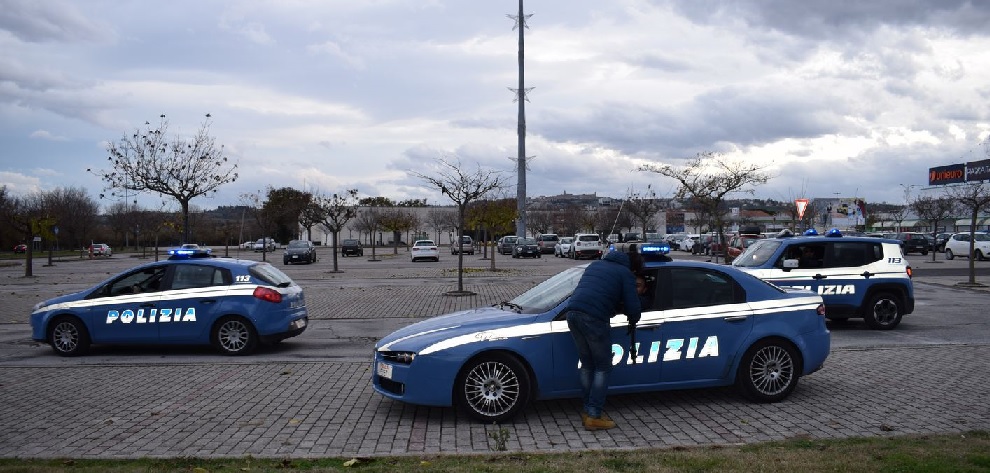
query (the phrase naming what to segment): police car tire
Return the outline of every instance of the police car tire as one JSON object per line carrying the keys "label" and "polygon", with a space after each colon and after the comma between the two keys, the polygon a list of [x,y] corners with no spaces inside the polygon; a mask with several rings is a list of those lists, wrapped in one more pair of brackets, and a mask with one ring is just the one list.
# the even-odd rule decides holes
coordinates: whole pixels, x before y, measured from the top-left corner
{"label": "police car tire", "polygon": [[895,328],[902,319],[903,313],[899,299],[889,292],[880,292],[870,298],[864,316],[865,321],[870,328],[878,330],[890,330]]}
{"label": "police car tire", "polygon": [[503,353],[484,354],[469,361],[458,376],[454,386],[454,394],[456,405],[473,418],[486,423],[501,422],[512,418],[528,404],[531,396],[531,382],[528,370],[515,356]]}
{"label": "police car tire", "polygon": [[743,357],[738,368],[736,382],[737,387],[745,397],[755,402],[766,403],[776,402],[784,399],[794,390],[798,382],[801,371],[800,360],[796,350],[789,342],[779,339],[765,339],[758,342],[749,348]]}
{"label": "police car tire", "polygon": [[223,354],[232,356],[245,355],[251,353],[257,345],[258,341],[258,337],[252,325],[246,320],[241,317],[235,316],[226,316],[217,321],[213,329],[211,338],[215,348]]}
{"label": "police car tire", "polygon": [[72,357],[84,354],[88,351],[90,344],[90,340],[88,332],[84,324],[79,319],[69,316],[63,316],[54,320],[49,327],[48,340],[53,349],[58,355],[66,357]]}

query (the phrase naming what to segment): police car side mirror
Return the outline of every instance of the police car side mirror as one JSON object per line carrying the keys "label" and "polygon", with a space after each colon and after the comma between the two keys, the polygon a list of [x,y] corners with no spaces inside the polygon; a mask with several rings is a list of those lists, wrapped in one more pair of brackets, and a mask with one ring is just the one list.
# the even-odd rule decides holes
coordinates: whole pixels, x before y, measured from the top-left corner
{"label": "police car side mirror", "polygon": [[797,269],[799,266],[799,260],[797,259],[784,259],[783,262],[783,268],[786,272],[792,269]]}

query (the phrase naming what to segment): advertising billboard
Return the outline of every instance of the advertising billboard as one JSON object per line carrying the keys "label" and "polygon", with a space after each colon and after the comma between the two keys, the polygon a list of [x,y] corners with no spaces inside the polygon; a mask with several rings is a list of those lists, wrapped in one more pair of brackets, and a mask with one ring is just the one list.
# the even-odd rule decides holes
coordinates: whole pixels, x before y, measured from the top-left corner
{"label": "advertising billboard", "polygon": [[976,161],[966,163],[966,181],[981,181],[990,180],[990,159],[986,160]]}
{"label": "advertising billboard", "polygon": [[930,168],[929,173],[929,185],[940,185],[958,183],[963,183],[966,179],[966,164],[954,164],[952,165]]}

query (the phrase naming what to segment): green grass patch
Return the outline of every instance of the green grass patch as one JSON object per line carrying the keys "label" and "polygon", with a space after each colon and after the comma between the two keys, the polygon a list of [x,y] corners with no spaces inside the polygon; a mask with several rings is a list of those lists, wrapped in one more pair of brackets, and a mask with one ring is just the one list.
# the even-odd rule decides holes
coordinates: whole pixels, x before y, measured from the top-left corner
{"label": "green grass patch", "polygon": [[85,460],[63,459],[41,460],[0,459],[0,471],[31,473],[72,472],[92,473],[117,472],[182,472],[195,473],[244,472],[491,472],[702,472],[717,471],[752,472],[990,472],[990,433],[982,430],[963,434],[860,438],[833,440],[798,439],[740,446],[596,451],[544,454],[520,453],[499,453],[472,455],[417,455],[364,458],[287,459],[262,459],[250,457],[212,460],[191,458],[114,460]]}

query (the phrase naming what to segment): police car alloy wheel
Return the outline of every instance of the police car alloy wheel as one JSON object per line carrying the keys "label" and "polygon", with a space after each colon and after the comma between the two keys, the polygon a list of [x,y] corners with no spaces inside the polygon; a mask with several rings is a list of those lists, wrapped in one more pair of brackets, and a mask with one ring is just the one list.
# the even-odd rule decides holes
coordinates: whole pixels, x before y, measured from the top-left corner
{"label": "police car alloy wheel", "polygon": [[757,343],[748,350],[742,359],[738,369],[737,378],[737,384],[742,394],[753,401],[766,403],[779,401],[787,397],[796,386],[798,381],[798,375],[801,371],[795,349],[789,343],[780,340],[768,339]]}
{"label": "police car alloy wheel", "polygon": [[498,422],[513,417],[529,402],[531,385],[528,371],[517,359],[509,355],[494,353],[471,360],[462,371],[455,385],[457,401],[461,408],[474,418],[487,423]]}
{"label": "police car alloy wheel", "polygon": [[903,315],[898,299],[891,294],[886,292],[882,292],[872,297],[866,308],[865,320],[868,326],[874,329],[885,330],[890,330],[896,327],[899,323]]}
{"label": "police car alloy wheel", "polygon": [[242,355],[250,353],[254,349],[257,344],[257,336],[255,335],[253,327],[240,317],[227,317],[220,320],[214,330],[214,334],[213,339],[215,347],[225,355]]}
{"label": "police car alloy wheel", "polygon": [[52,324],[50,328],[49,341],[54,350],[58,354],[62,356],[76,356],[84,354],[88,349],[90,343],[88,334],[85,327],[80,320],[72,317],[63,317]]}

